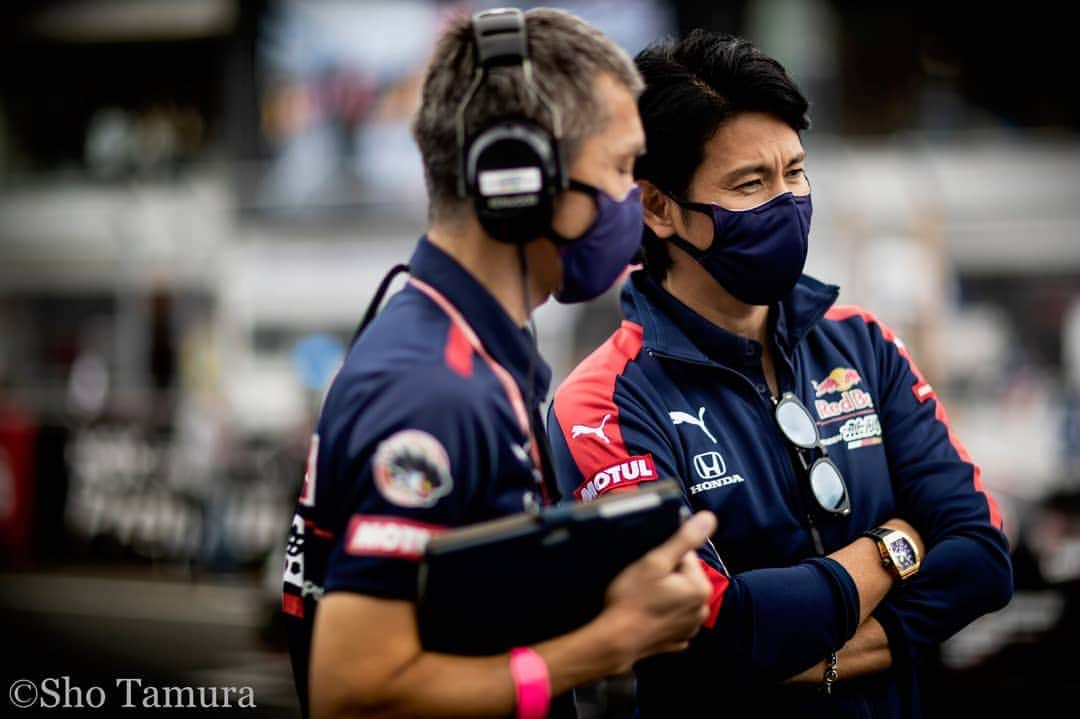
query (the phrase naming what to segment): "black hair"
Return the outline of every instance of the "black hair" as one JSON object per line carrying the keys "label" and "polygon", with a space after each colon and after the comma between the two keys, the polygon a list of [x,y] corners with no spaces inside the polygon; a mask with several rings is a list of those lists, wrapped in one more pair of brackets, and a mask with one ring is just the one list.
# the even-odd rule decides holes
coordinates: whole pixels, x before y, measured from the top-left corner
{"label": "black hair", "polygon": [[[648,180],[664,192],[679,198],[686,198],[691,179],[703,159],[705,145],[720,127],[734,115],[746,112],[765,112],[775,116],[799,132],[809,127],[808,102],[780,63],[762,52],[746,39],[697,28],[681,40],[664,39],[642,50],[634,59],[646,85],[639,99],[639,109],[646,137],[647,153],[636,161],[634,173],[636,178]],[[671,262],[666,244],[646,226],[643,236],[643,258],[647,270],[658,280],[664,279]]]}

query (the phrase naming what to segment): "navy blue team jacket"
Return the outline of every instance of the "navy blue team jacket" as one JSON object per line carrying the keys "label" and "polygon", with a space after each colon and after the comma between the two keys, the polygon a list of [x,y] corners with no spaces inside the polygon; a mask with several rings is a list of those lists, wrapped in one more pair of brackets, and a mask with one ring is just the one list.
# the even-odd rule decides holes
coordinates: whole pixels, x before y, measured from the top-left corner
{"label": "navy blue team jacket", "polygon": [[737,707],[751,708],[756,716],[919,716],[917,669],[926,652],[977,617],[1006,604],[1012,593],[1012,569],[998,508],[980,480],[980,471],[950,429],[944,408],[900,342],[886,326],[860,308],[833,305],[839,290],[804,275],[790,295],[769,312],[780,390],[794,392],[815,415],[822,439],[846,479],[852,507],[849,518],[817,521],[826,555],[854,541],[865,531],[894,516],[906,519],[920,532],[928,549],[919,575],[893,589],[873,614],[887,634],[893,659],[893,670],[863,679],[841,680],[829,698],[815,691],[781,688],[776,684],[823,659],[855,634],[859,608],[855,584],[838,562],[817,555],[808,528],[805,476],[794,462],[773,418],[773,402],[761,368],[761,344],[716,328],[677,300],[641,270],[632,274],[621,294],[625,321],[605,343],[581,363],[556,392],[548,425],[561,492],[584,502],[611,491],[663,477],[680,478],[691,508],[713,510],[720,525],[700,556],[714,585],[709,622],[686,652],[642,661],[635,667],[641,716],[720,716]]}
{"label": "navy blue team jacket", "polygon": [[[283,604],[290,623],[290,646],[296,682],[305,714],[311,630],[318,599],[326,592],[344,590],[383,598],[415,600],[418,562],[431,535],[442,530],[521,511],[544,501],[536,458],[520,416],[506,383],[514,383],[518,400],[524,395],[531,360],[534,404],[546,398],[551,370],[539,359],[527,334],[464,268],[424,238],[409,261],[413,280],[392,298],[350,350],[326,395],[309,454],[308,468],[287,546]],[[455,313],[467,319],[468,328],[454,321]]]}

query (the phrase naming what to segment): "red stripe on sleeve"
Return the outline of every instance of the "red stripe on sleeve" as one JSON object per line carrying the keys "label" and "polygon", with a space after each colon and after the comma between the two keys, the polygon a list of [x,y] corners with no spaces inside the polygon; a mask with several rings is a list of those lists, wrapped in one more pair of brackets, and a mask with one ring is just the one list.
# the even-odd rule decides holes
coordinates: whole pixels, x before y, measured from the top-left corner
{"label": "red stripe on sleeve", "polygon": [[953,431],[943,404],[935,395],[931,387],[911,357],[907,349],[891,330],[871,313],[857,306],[845,305],[836,305],[825,314],[826,319],[841,321],[857,316],[864,320],[867,324],[876,324],[880,329],[885,340],[894,344],[900,354],[907,362],[917,381],[911,388],[918,402],[924,402],[932,397],[936,400],[935,411],[935,418],[945,426],[950,442],[962,461],[971,465],[973,469],[973,482],[975,490],[983,495],[987,502],[991,523],[999,529],[1004,528],[999,506],[983,484],[980,465],[976,464],[959,438]]}
{"label": "red stripe on sleeve", "polygon": [[556,416],[568,448],[578,468],[586,479],[607,467],[626,458],[628,454],[619,425],[619,409],[614,400],[615,382],[627,365],[640,351],[643,343],[643,331],[641,326],[624,320],[619,329],[602,345],[590,355],[571,373],[555,395],[554,403]]}
{"label": "red stripe on sleeve", "polygon": [[451,322],[446,341],[444,355],[447,366],[463,377],[468,377],[472,375],[473,348],[465,334],[456,323]]}
{"label": "red stripe on sleeve", "polygon": [[705,627],[711,629],[715,626],[719,612],[722,606],[727,589],[730,583],[729,579],[703,560],[699,560],[706,576],[712,585],[712,592],[708,601],[709,610],[709,614],[704,624]]}

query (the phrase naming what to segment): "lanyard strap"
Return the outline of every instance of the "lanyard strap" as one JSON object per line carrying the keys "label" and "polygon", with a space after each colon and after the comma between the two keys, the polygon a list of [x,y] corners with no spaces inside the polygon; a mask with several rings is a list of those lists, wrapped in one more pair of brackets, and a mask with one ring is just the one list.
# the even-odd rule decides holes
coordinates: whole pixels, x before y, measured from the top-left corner
{"label": "lanyard strap", "polygon": [[472,328],[464,317],[450,301],[434,287],[415,277],[410,277],[408,282],[438,305],[463,334],[473,349],[486,363],[502,385],[519,426],[529,441],[529,453],[534,465],[534,478],[539,486],[546,503],[550,501],[544,478],[544,465],[541,458],[540,448],[529,418],[529,412],[519,387],[510,373],[489,354]]}

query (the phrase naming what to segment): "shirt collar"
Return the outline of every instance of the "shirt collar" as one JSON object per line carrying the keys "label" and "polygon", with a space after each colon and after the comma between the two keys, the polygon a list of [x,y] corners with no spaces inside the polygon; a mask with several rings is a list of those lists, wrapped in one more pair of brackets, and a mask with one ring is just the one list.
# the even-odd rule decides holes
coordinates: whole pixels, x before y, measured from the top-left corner
{"label": "shirt collar", "polygon": [[519,386],[524,390],[529,372],[530,358],[533,364],[533,400],[538,403],[545,401],[550,386],[551,369],[537,352],[528,332],[516,324],[490,292],[457,261],[423,235],[418,243],[409,263],[411,274],[438,289],[466,319],[491,357],[513,375]]}
{"label": "shirt collar", "polygon": [[[718,364],[737,369],[747,364],[757,365],[760,360],[761,344],[730,332],[705,319],[668,292],[643,269],[633,273],[623,290],[622,302],[627,318],[640,323],[643,328],[645,346],[673,358],[704,364]],[[769,332],[780,349],[787,355],[836,300],[840,288],[825,284],[804,274],[790,294],[769,311]]]}

